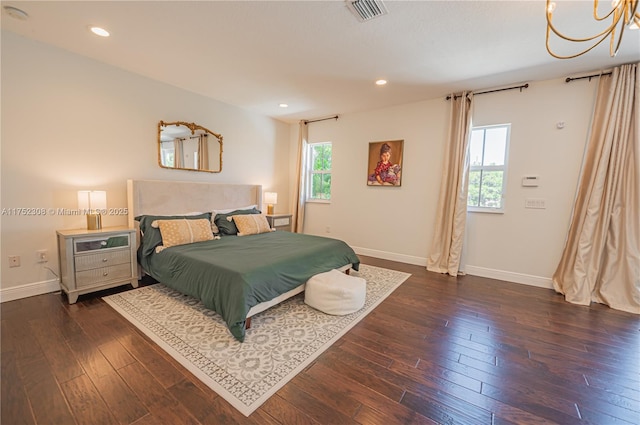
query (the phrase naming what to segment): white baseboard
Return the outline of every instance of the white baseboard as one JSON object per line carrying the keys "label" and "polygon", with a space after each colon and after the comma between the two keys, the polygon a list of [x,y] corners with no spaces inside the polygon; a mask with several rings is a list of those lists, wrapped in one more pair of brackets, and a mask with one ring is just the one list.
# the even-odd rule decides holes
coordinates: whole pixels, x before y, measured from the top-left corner
{"label": "white baseboard", "polygon": [[[465,268],[465,272],[470,275],[484,277],[516,283],[545,288],[549,289],[553,289],[553,284],[551,278],[542,277],[507,271],[486,268],[477,266],[467,265]],[[52,279],[45,281],[32,283],[4,289],[0,289],[0,303],[58,291],[60,290],[59,279]],[[369,249],[365,248],[353,247],[354,251],[359,254],[387,260],[396,261],[404,263],[426,267],[426,258],[418,257],[378,250]]]}
{"label": "white baseboard", "polygon": [[418,257],[395,253],[365,248],[352,247],[357,254],[374,257],[376,258],[400,262],[408,264],[417,265],[426,267],[426,258]]}
{"label": "white baseboard", "polygon": [[32,283],[8,288],[0,289],[0,301],[1,303],[29,297],[57,291],[61,289],[58,279],[50,279],[50,280]]}
{"label": "white baseboard", "polygon": [[553,284],[551,278],[536,276],[513,272],[468,265],[465,265],[465,273],[476,276],[484,277],[511,282],[544,288],[553,289]]}
{"label": "white baseboard", "polygon": [[[465,265],[465,273],[471,275],[489,278],[544,288],[553,289],[553,284],[551,278],[542,277],[513,272],[469,265]],[[396,261],[404,263],[422,266],[426,266],[426,258],[418,257],[371,249],[357,247],[353,247],[354,251],[359,254],[387,260]]]}

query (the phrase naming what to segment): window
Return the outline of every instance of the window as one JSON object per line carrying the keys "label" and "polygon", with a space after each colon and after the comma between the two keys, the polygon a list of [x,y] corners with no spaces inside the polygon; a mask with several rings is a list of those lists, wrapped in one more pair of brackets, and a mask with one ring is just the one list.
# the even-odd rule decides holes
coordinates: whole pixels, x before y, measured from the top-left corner
{"label": "window", "polygon": [[173,142],[162,142],[161,145],[162,165],[170,167],[175,167],[174,158],[175,151]]}
{"label": "window", "polygon": [[472,129],[469,145],[469,152],[470,164],[467,207],[469,211],[502,211],[504,195],[507,156],[510,132],[510,124],[480,127],[476,127]]}
{"label": "window", "polygon": [[308,168],[307,166],[308,173],[307,200],[314,201],[329,201],[331,198],[331,174],[332,152],[332,146],[331,142],[325,142],[321,143],[313,143],[308,145]]}

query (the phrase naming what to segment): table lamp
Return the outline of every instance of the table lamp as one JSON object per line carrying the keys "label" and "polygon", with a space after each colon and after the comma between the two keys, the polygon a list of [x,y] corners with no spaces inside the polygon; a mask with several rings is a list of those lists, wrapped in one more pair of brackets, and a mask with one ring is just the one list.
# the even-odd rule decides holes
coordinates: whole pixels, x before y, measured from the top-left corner
{"label": "table lamp", "polygon": [[275,192],[265,192],[264,195],[264,201],[267,205],[267,214],[271,215],[274,214],[274,204],[277,204],[277,193]]}
{"label": "table lamp", "polygon": [[78,209],[85,211],[87,219],[87,229],[92,230],[97,230],[102,228],[101,214],[99,213],[103,210],[106,210],[106,191],[90,191],[85,190],[81,191],[78,191]]}

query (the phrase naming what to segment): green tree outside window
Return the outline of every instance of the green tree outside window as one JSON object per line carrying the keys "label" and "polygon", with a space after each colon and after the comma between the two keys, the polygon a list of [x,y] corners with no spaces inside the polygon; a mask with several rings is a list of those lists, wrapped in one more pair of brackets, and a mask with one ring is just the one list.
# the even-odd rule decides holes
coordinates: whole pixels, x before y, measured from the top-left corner
{"label": "green tree outside window", "polygon": [[470,165],[467,204],[470,209],[478,211],[483,209],[502,210],[503,206],[507,152],[510,132],[510,124],[473,128],[470,139],[469,148]]}
{"label": "green tree outside window", "polygon": [[331,200],[331,176],[332,154],[332,145],[329,141],[322,143],[318,143],[310,144],[310,182],[309,199],[324,200]]}

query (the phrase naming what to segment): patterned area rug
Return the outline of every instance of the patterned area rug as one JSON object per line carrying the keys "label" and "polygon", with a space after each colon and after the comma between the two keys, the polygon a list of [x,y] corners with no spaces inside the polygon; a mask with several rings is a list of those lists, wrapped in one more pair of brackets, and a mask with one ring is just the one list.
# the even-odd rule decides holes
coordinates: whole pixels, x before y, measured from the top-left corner
{"label": "patterned area rug", "polygon": [[251,327],[246,333],[244,344],[235,340],[218,314],[205,308],[199,301],[179,293],[161,284],[144,287],[102,298],[110,305],[142,331],[191,372],[246,416],[250,414],[363,318],[410,276],[410,274],[362,264],[359,272],[352,272],[354,276],[361,276],[368,282],[365,306],[357,312],[343,316],[330,316],[308,306],[304,303],[304,292],[253,317]]}

